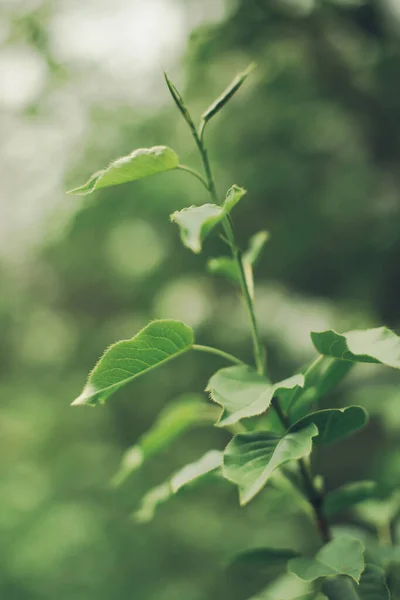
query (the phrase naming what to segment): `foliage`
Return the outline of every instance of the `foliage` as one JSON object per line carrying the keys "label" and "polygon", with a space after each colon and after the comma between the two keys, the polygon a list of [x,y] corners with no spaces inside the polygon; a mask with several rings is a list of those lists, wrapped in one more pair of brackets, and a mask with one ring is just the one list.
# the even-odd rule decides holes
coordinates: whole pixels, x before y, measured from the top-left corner
{"label": "foliage", "polygon": [[[310,457],[314,447],[336,443],[365,427],[368,417],[366,410],[358,406],[314,410],[312,405],[325,399],[326,394],[339,384],[353,363],[376,363],[400,369],[399,352],[400,340],[394,332],[383,327],[339,334],[331,330],[311,333],[311,338],[320,356],[301,374],[296,373],[282,381],[272,384],[255,311],[253,267],[266,241],[265,233],[261,233],[251,239],[246,254],[239,247],[231,213],[232,209],[245,194],[245,190],[234,183],[221,202],[216,186],[205,140],[205,130],[211,118],[223,108],[249,75],[252,67],[236,77],[232,83],[203,114],[198,128],[178,89],[165,74],[166,82],[173,99],[191,132],[202,162],[204,175],[185,165],[180,165],[175,152],[165,147],[136,150],[93,175],[86,184],[73,190],[74,194],[88,194],[101,187],[129,182],[171,169],[187,171],[204,185],[212,202],[174,212],[171,219],[179,225],[182,243],[196,254],[202,252],[204,239],[217,231],[231,256],[215,260],[208,268],[239,285],[249,320],[249,331],[253,346],[253,365],[246,365],[241,359],[215,347],[195,344],[193,330],[182,321],[162,320],[152,321],[132,339],[115,343],[107,350],[92,371],[82,393],[72,404],[95,405],[103,402],[131,381],[170,360],[188,352],[205,352],[233,362],[235,366],[218,370],[211,378],[206,388],[212,400],[223,407],[217,425],[233,436],[223,451],[212,450],[196,461],[188,464],[145,495],[134,519],[143,522],[151,520],[158,505],[167,501],[190,484],[208,482],[210,474],[238,486],[241,505],[247,504],[265,488],[266,495],[270,492],[277,471],[287,479],[288,494],[297,495],[313,516],[312,526],[320,535],[319,546],[313,557],[287,555],[279,549],[270,548],[262,554],[264,563],[287,562],[287,572],[310,584],[304,597],[317,598],[321,590],[331,600],[337,598],[388,598],[390,581],[383,565],[369,560],[369,547],[353,535],[336,535],[332,527],[331,514],[375,499],[375,487],[354,483],[352,487],[326,495],[322,481],[312,473]],[[192,411],[185,414],[179,410],[170,412],[133,448],[133,467],[127,469],[132,471],[194,425]],[[277,433],[269,420],[271,413],[278,420],[282,431]],[[376,524],[390,527],[397,513],[390,512],[387,520]],[[366,503],[365,521],[371,523]],[[126,456],[121,469],[126,473]],[[289,591],[284,599],[293,597]],[[283,510],[279,518],[286,519]],[[143,449],[147,442],[149,453]],[[157,441],[161,431],[162,442]]]}

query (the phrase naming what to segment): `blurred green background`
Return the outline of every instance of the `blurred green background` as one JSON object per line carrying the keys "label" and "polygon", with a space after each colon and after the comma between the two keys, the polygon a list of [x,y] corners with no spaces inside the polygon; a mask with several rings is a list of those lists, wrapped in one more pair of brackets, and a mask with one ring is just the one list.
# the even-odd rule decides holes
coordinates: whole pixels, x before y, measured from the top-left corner
{"label": "blurred green background", "polygon": [[[245,581],[221,584],[223,566],[237,550],[264,544],[297,548],[313,545],[307,519],[276,489],[260,495],[247,509],[239,509],[236,490],[222,482],[186,494],[161,508],[150,525],[136,526],[128,517],[146,490],[211,447],[222,448],[228,439],[224,431],[200,429],[185,436],[117,491],[109,486],[123,452],[148,428],[162,407],[185,392],[202,392],[208,377],[223,363],[205,355],[187,356],[129,386],[101,409],[69,408],[92,366],[107,344],[134,335],[150,318],[180,318],[195,328],[199,343],[214,344],[250,360],[251,351],[246,314],[234,289],[205,273],[205,257],[194,256],[181,246],[176,227],[168,223],[171,211],[206,200],[202,187],[186,173],[174,173],[103,191],[87,198],[69,197],[64,193],[114,158],[139,147],[164,144],[176,149],[184,163],[199,167],[194,145],[165,88],[161,67],[167,70],[197,117],[231,79],[253,59],[259,67],[238,94],[209,127],[208,142],[220,193],[236,182],[250,191],[234,214],[242,246],[257,229],[268,229],[272,237],[257,270],[257,311],[273,377],[282,378],[314,357],[308,331],[382,325],[400,328],[400,168],[400,2],[396,0],[113,0],[0,0],[0,28],[0,597],[5,600],[208,599],[240,598]],[[358,368],[326,405],[362,404],[372,412],[367,430],[316,457],[316,471],[325,473],[328,490],[342,482],[368,477],[400,484],[400,435],[399,374],[368,366]],[[219,240],[208,240],[206,254],[213,257],[223,250]],[[279,516],[283,505],[288,514],[283,523]]]}

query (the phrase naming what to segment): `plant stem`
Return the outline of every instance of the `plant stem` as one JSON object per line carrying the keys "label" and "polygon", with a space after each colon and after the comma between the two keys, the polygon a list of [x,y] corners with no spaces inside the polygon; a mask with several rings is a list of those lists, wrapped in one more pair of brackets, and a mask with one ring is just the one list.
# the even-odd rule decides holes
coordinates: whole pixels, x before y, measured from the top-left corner
{"label": "plant stem", "polygon": [[[240,283],[243,296],[250,319],[253,343],[253,350],[256,367],[259,374],[264,374],[265,368],[264,352],[260,341],[252,298],[248,288],[241,253],[236,244],[233,229],[230,219],[226,218],[223,222],[224,231],[230,245],[233,257],[238,267],[240,278]],[[218,196],[208,157],[207,151],[204,144],[204,137],[199,135],[196,130],[191,130],[201,155],[204,170],[206,177],[208,190],[214,203],[219,204]]]}
{"label": "plant stem", "polygon": [[228,353],[216,348],[202,345],[195,344],[192,347],[193,350],[204,352],[212,354],[217,355],[233,363],[240,365],[245,365],[245,363],[238,358]]}
{"label": "plant stem", "polygon": [[[314,486],[313,478],[308,465],[304,459],[299,459],[298,462],[299,468],[303,481],[305,490],[309,501],[313,508],[317,524],[321,537],[325,543],[331,540],[331,535],[328,523],[323,512],[323,494]],[[277,397],[273,397],[271,403],[286,431],[290,426],[290,422],[286,414],[283,410]]]}
{"label": "plant stem", "polygon": [[[239,268],[241,289],[250,319],[253,345],[254,358],[257,370],[260,375],[265,375],[265,360],[263,347],[259,336],[253,301],[247,283],[241,253],[237,246],[232,225],[228,216],[223,222],[224,230],[232,251],[232,255]],[[332,540],[329,525],[323,513],[323,496],[315,486],[307,462],[301,458],[298,462],[300,472],[302,476],[307,497],[313,509],[318,529],[324,543]],[[214,203],[219,204],[217,191],[204,142],[204,126],[200,127],[199,134],[195,127],[189,123],[190,128],[201,156],[209,192]],[[290,422],[277,397],[273,397],[272,405],[285,429],[290,428]]]}
{"label": "plant stem", "polygon": [[193,175],[202,183],[207,190],[208,190],[208,185],[206,181],[200,173],[194,169],[186,165],[179,164],[176,168],[180,170],[182,170],[192,174]]}

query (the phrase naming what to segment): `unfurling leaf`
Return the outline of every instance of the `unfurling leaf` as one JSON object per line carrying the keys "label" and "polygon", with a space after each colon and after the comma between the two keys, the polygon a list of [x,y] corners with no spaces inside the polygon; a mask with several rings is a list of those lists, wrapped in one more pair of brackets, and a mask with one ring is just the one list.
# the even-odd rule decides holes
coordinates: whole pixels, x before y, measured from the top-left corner
{"label": "unfurling leaf", "polygon": [[71,404],[75,405],[95,405],[103,402],[112,394],[138,376],[163,363],[189,350],[194,342],[193,330],[182,322],[171,320],[158,320],[152,322],[139,332],[136,336],[129,340],[125,340],[115,343],[107,349],[90,374],[86,385],[79,397]]}
{"label": "unfurling leaf", "polygon": [[309,558],[303,557],[290,560],[288,564],[288,570],[304,581],[313,581],[321,577],[340,575],[346,575],[350,577],[358,583],[364,568],[364,560],[363,556],[364,550],[362,543],[357,539],[347,536],[342,536],[336,538],[327,544],[318,552],[314,558]]}
{"label": "unfurling leaf", "polygon": [[211,450],[197,461],[186,465],[165,482],[149,491],[142,499],[139,509],[133,515],[134,520],[141,523],[145,523],[151,520],[154,516],[157,507],[171,498],[181,490],[192,484],[200,483],[207,480],[208,476],[215,474],[220,470],[222,463],[222,452],[215,450]]}
{"label": "unfurling leaf", "polygon": [[156,147],[138,149],[126,156],[119,158],[114,161],[105,169],[98,171],[92,175],[86,183],[81,186],[71,190],[67,193],[75,195],[86,195],[91,193],[98,189],[121,184],[144,178],[159,173],[177,168],[179,161],[177,154],[171,149],[165,146],[154,146]]}
{"label": "unfurling leaf", "polygon": [[298,431],[281,436],[267,431],[257,431],[249,433],[236,435],[227,446],[224,452],[224,464],[223,475],[229,480],[238,485],[241,505],[245,505],[257,495],[265,485],[275,469],[289,461],[307,456],[312,452],[312,438],[318,435],[318,428],[313,423]]}
{"label": "unfurling leaf", "polygon": [[292,389],[304,384],[302,375],[297,375],[274,385],[264,376],[260,375],[250,367],[244,365],[220,369],[211,378],[205,390],[210,392],[211,399],[224,408],[217,423],[220,427],[234,424],[241,419],[259,415],[266,411],[270,404],[273,396],[287,389]]}
{"label": "unfurling leaf", "polygon": [[174,402],[164,408],[158,417],[151,429],[141,436],[137,443],[127,450],[122,457],[120,469],[113,479],[114,485],[119,485],[124,482],[129,475],[141,467],[145,461],[162,450],[176,439],[192,428],[214,422],[215,418],[215,412],[209,404],[205,403],[203,397],[193,395]]}
{"label": "unfurling leaf", "polygon": [[250,74],[255,68],[255,64],[253,63],[248,66],[246,70],[241,73],[237,74],[231,83],[203,114],[202,118],[204,122],[208,121],[223,108],[223,107],[238,90]]}
{"label": "unfurling leaf", "polygon": [[323,509],[326,516],[330,516],[344,511],[355,505],[371,499],[377,497],[377,483],[373,481],[360,481],[357,482],[346,484],[326,494],[325,496]]}
{"label": "unfurling leaf", "polygon": [[337,333],[331,330],[323,332],[312,332],[311,337],[314,345],[320,354],[353,362],[376,363],[383,364],[395,368],[400,368],[400,338],[392,331],[385,327],[381,327],[372,329],[352,331],[342,334]]}
{"label": "unfurling leaf", "polygon": [[167,86],[174,101],[179,110],[182,114],[185,120],[190,126],[193,130],[195,128],[192,119],[188,110],[180,93],[172,82],[169,78],[166,72],[164,72],[164,76]]}
{"label": "unfurling leaf", "polygon": [[366,412],[362,407],[354,406],[341,409],[328,409],[314,412],[306,416],[301,419],[291,427],[290,431],[296,431],[306,426],[312,422],[317,426],[319,433],[314,442],[320,445],[326,445],[335,443],[347,437],[363,427],[367,424],[368,416]]}
{"label": "unfurling leaf", "polygon": [[196,253],[201,252],[203,242],[212,229],[224,219],[247,191],[235,185],[228,190],[223,206],[219,206],[215,204],[207,204],[200,206],[192,206],[179,211],[174,212],[171,216],[171,220],[179,225],[182,242],[189,249]]}

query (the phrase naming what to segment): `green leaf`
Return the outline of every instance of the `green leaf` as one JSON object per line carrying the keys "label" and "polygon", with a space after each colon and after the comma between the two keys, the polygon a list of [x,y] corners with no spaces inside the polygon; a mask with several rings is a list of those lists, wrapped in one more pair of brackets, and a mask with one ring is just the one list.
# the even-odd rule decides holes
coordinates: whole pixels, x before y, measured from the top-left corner
{"label": "green leaf", "polygon": [[190,114],[181,95],[175,86],[172,82],[168,77],[167,73],[164,70],[164,76],[167,86],[174,101],[179,110],[183,116],[185,120],[194,131],[195,127]]}
{"label": "green leaf", "polygon": [[181,240],[184,245],[195,253],[200,253],[202,249],[202,243],[211,230],[220,222],[225,215],[222,207],[212,204],[206,204],[201,206],[192,206],[179,211],[174,212],[171,216],[171,221],[176,223],[180,227]]}
{"label": "green leaf", "polygon": [[224,212],[227,214],[236,206],[241,199],[247,192],[245,189],[238,186],[235,183],[227,192],[223,205]]}
{"label": "green leaf", "polygon": [[119,158],[114,161],[105,169],[98,171],[92,175],[86,183],[81,186],[71,190],[67,193],[75,195],[84,195],[89,194],[98,189],[121,184],[144,178],[159,173],[177,168],[179,161],[177,154],[171,149],[165,146],[156,146],[151,148],[144,148],[138,149],[126,156]]}
{"label": "green leaf", "polygon": [[361,577],[360,584],[357,591],[361,600],[390,600],[391,596],[388,588],[384,569],[380,566],[372,563],[366,563],[365,569]]}
{"label": "green leaf", "polygon": [[153,519],[157,507],[170,499],[181,490],[193,484],[197,484],[207,481],[208,477],[220,470],[222,463],[222,452],[215,450],[211,450],[197,461],[186,465],[181,469],[175,473],[172,477],[162,484],[150,490],[142,499],[139,509],[132,516],[135,521],[141,523],[146,523]]}
{"label": "green leaf", "polygon": [[329,600],[360,600],[360,596],[356,590],[356,584],[347,576],[338,576],[331,578],[327,578],[324,582],[322,587],[324,592]]}
{"label": "green leaf", "polygon": [[288,566],[288,570],[304,581],[313,581],[321,577],[325,577],[335,575],[347,575],[353,579],[358,583],[364,568],[364,562],[363,555],[364,549],[362,543],[357,539],[347,536],[342,536],[336,538],[327,544],[318,552],[314,558],[309,558],[303,557],[290,560]]}
{"label": "green leaf", "polygon": [[310,585],[300,580],[292,574],[286,573],[267,586],[263,591],[250,599],[248,600],[320,600],[320,596],[313,592]]}
{"label": "green leaf", "polygon": [[354,362],[376,363],[383,364],[395,368],[400,368],[400,338],[392,331],[385,327],[380,327],[372,329],[356,331],[352,331],[342,334],[337,333],[331,330],[323,332],[312,332],[311,337],[315,347],[320,354]]}
{"label": "green leaf", "polygon": [[376,482],[372,481],[361,481],[357,482],[346,484],[333,491],[330,492],[325,495],[324,506],[324,512],[327,517],[345,511],[355,505],[370,499],[376,497],[378,487]]}
{"label": "green leaf", "polygon": [[152,322],[139,332],[136,336],[129,340],[125,340],[115,343],[107,349],[90,374],[86,385],[79,397],[71,404],[80,405],[84,404],[93,405],[104,402],[109,396],[138,376],[163,363],[189,350],[194,342],[193,330],[182,322],[171,320],[158,320]]}
{"label": "green leaf", "polygon": [[241,86],[249,75],[253,71],[255,67],[254,62],[248,66],[246,70],[241,73],[237,74],[231,83],[202,115],[202,120],[205,122],[209,121],[212,117],[220,111]]}
{"label": "green leaf", "polygon": [[311,407],[324,397],[335,387],[339,384],[353,367],[354,363],[322,356],[320,356],[312,365],[307,368],[304,374],[305,380],[305,384],[304,389],[297,390],[290,398],[286,409],[292,422],[296,422],[310,411]]}
{"label": "green leaf", "polygon": [[247,191],[235,185],[228,191],[223,205],[219,206],[212,204],[205,204],[201,206],[192,206],[173,213],[170,218],[174,222],[179,226],[182,242],[184,245],[195,253],[200,253],[202,249],[202,243],[213,228],[223,220],[244,195]]}
{"label": "green leaf", "polygon": [[232,559],[229,566],[232,568],[241,570],[249,568],[256,571],[261,571],[270,579],[275,578],[286,571],[287,562],[291,559],[299,556],[298,552],[291,549],[271,548],[257,548],[245,551],[238,554]]}
{"label": "green leaf", "polygon": [[258,260],[265,245],[270,238],[269,232],[265,231],[260,231],[255,234],[250,238],[249,242],[249,246],[247,250],[243,255],[243,259],[244,263],[254,266]]}
{"label": "green leaf", "polygon": [[269,407],[273,396],[287,389],[292,389],[302,385],[305,381],[301,375],[297,375],[276,384],[271,384],[266,377],[260,375],[251,367],[243,365],[220,369],[211,378],[206,389],[210,394],[212,400],[223,407],[222,412],[217,423],[220,427],[231,425],[242,419],[262,414]]}
{"label": "green leaf", "polygon": [[211,258],[207,263],[207,270],[210,274],[215,275],[222,276],[236,284],[240,285],[240,275],[239,270],[236,263],[232,258],[224,256],[219,256],[221,257]]}
{"label": "green leaf", "polygon": [[368,417],[367,412],[362,407],[354,406],[341,409],[327,409],[314,412],[302,418],[290,428],[290,431],[296,431],[312,423],[316,425],[319,433],[314,442],[320,445],[326,445],[338,442],[359,430],[367,423]]}
{"label": "green leaf", "polygon": [[356,507],[356,511],[359,516],[365,520],[373,524],[378,528],[387,527],[400,511],[400,490],[396,489],[388,498],[382,499],[377,499],[373,498],[366,501]]}
{"label": "green leaf", "polygon": [[119,485],[125,481],[129,475],[141,467],[145,461],[162,450],[187,431],[195,427],[214,422],[215,418],[214,410],[210,410],[210,406],[206,404],[201,396],[188,396],[165,407],[161,412],[151,429],[139,438],[138,442],[127,450],[122,457],[120,468],[118,472],[113,479],[113,485]]}
{"label": "green leaf", "polygon": [[236,435],[227,446],[224,452],[224,462],[223,475],[229,480],[238,485],[241,505],[245,505],[257,495],[266,484],[275,469],[291,460],[298,459],[309,455],[312,449],[312,438],[318,435],[317,427],[312,423],[303,429],[281,436],[269,431],[259,431]]}
{"label": "green leaf", "polygon": [[367,561],[364,571],[361,576],[360,584],[356,585],[346,576],[335,577],[331,579],[327,579],[323,585],[323,590],[329,600],[391,600],[391,595],[387,585],[385,573],[384,569],[380,566]]}

